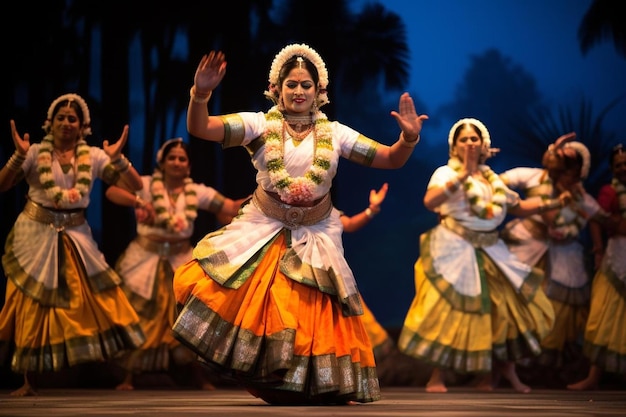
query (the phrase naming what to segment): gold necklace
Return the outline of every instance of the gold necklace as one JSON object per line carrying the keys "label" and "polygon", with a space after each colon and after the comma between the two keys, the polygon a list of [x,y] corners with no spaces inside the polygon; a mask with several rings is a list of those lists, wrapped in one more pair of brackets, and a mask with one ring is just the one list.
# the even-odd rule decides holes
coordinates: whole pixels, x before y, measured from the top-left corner
{"label": "gold necklace", "polygon": [[291,125],[295,125],[296,129],[300,130],[304,126],[310,125],[313,123],[311,114],[305,115],[296,115],[284,114],[284,119],[287,123]]}
{"label": "gold necklace", "polygon": [[300,142],[310,134],[313,130],[313,124],[309,124],[306,129],[301,132],[297,132],[296,130],[292,128],[290,124],[285,121],[283,123],[286,130],[290,137],[291,137],[293,141]]}

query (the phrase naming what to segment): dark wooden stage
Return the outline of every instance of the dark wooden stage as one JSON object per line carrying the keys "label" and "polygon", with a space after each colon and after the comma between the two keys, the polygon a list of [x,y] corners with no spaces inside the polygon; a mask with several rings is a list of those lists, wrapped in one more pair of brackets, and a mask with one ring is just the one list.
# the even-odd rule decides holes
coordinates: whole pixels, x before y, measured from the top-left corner
{"label": "dark wooden stage", "polygon": [[536,389],[529,394],[519,394],[508,388],[502,388],[490,393],[479,392],[471,388],[452,388],[445,394],[426,394],[422,387],[398,387],[382,388],[382,400],[373,403],[348,406],[271,406],[238,388],[230,387],[210,391],[187,389],[140,389],[133,391],[120,391],[101,389],[42,389],[36,397],[11,397],[8,390],[0,391],[0,416],[93,417],[133,416],[160,417],[222,416],[243,417],[258,416],[291,417],[300,415],[310,417],[370,416],[391,417],[421,416],[436,417],[501,417],[518,416],[553,417],[626,416],[626,392],[619,390],[603,390],[583,392],[549,389]]}

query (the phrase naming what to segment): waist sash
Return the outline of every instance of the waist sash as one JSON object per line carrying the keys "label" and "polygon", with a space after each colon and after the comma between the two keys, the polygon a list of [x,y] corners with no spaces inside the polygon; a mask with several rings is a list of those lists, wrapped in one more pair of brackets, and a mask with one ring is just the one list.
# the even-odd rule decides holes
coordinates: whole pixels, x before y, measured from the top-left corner
{"label": "waist sash", "polygon": [[330,214],[332,210],[332,204],[329,192],[315,205],[311,207],[302,207],[290,205],[277,200],[270,196],[266,191],[258,186],[253,195],[252,200],[253,204],[266,215],[282,222],[287,226],[291,228],[296,228],[301,225],[308,226],[313,225],[327,218]]}
{"label": "waist sash", "polygon": [[61,231],[68,227],[74,227],[85,223],[84,209],[62,210],[58,210],[47,208],[29,199],[24,208],[23,213],[25,214],[31,219],[38,222],[48,224],[57,231]]}

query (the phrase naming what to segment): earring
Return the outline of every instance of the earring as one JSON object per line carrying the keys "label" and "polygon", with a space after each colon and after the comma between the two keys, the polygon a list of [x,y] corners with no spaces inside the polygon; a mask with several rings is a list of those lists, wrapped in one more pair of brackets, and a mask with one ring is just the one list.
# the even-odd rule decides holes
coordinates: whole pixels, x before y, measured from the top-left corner
{"label": "earring", "polygon": [[278,106],[278,110],[282,112],[283,111],[285,110],[284,102],[282,97],[279,98]]}
{"label": "earring", "polygon": [[318,112],[319,108],[318,103],[318,101],[317,96],[313,103],[311,107],[311,113],[314,114]]}

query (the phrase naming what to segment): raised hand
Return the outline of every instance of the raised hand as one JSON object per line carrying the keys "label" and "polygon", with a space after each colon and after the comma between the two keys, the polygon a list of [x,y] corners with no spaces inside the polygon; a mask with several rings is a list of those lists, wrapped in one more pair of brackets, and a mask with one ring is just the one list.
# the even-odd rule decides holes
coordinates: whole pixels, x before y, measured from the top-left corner
{"label": "raised hand", "polygon": [[428,119],[428,115],[418,115],[415,108],[414,102],[409,93],[405,92],[400,96],[399,103],[398,112],[394,111],[391,111],[391,115],[395,118],[404,135],[405,140],[410,142],[417,140],[422,128],[423,121]]}
{"label": "raised hand", "polygon": [[11,131],[14,144],[16,149],[21,155],[25,155],[30,147],[29,134],[27,133],[24,134],[23,138],[18,134],[14,120],[10,120]]}
{"label": "raised hand", "polygon": [[195,72],[194,81],[196,93],[201,94],[208,94],[218,86],[225,74],[227,64],[224,53],[220,51],[212,51],[208,54],[203,56]]}
{"label": "raised hand", "polygon": [[105,152],[110,158],[113,161],[117,160],[121,156],[123,148],[127,141],[128,135],[129,126],[125,125],[123,129],[122,133],[118,141],[112,144],[109,144],[109,141],[105,139],[103,142],[103,148]]}
{"label": "raised hand", "polygon": [[381,205],[384,200],[385,199],[388,188],[388,183],[384,183],[378,191],[374,189],[370,190],[370,194],[369,199],[370,208],[373,207],[377,208]]}

